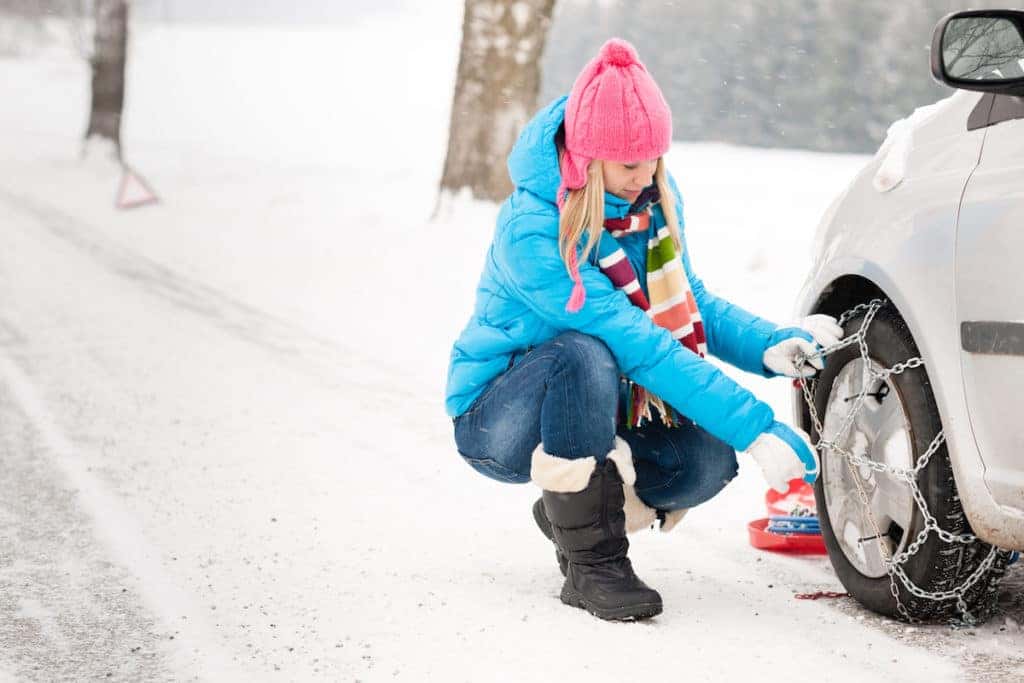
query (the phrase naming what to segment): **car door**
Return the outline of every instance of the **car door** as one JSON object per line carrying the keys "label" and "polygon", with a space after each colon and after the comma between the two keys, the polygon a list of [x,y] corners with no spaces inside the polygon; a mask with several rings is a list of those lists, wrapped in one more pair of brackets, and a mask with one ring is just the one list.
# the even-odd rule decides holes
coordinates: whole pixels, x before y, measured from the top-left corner
{"label": "car door", "polygon": [[956,242],[956,296],[964,387],[973,433],[986,469],[984,477],[997,503],[1024,510],[1024,314],[1024,99],[999,95],[988,121],[1001,121],[988,125],[979,164],[966,185],[959,215]]}

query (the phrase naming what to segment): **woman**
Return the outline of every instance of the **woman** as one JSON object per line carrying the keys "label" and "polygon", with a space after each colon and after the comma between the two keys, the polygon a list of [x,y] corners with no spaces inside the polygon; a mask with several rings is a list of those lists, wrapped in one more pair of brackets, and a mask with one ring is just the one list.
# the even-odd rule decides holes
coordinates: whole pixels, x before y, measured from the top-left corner
{"label": "woman", "polygon": [[709,293],[694,274],[682,235],[682,200],[662,158],[671,143],[671,115],[665,99],[629,43],[612,38],[583,70],[569,93],[539,112],[522,132],[508,160],[515,191],[502,206],[479,285],[474,313],[452,350],[446,401],[460,455],[479,472],[505,482],[534,481],[543,491],[533,510],[540,529],[553,541],[565,580],[560,599],[606,619],[642,619],[662,612],[661,596],[637,578],[627,557],[627,533],[659,522],[663,532],[671,529],[688,509],[716,495],[737,472],[736,451],[746,451],[759,463],[770,485],[784,491],[792,478],[815,479],[819,461],[805,434],[776,421],[770,408],[702,358],[707,351],[740,368],[767,376],[808,376],[823,367],[815,342],[825,347],[836,342],[842,331],[829,316],[811,316],[798,328],[779,328]]}

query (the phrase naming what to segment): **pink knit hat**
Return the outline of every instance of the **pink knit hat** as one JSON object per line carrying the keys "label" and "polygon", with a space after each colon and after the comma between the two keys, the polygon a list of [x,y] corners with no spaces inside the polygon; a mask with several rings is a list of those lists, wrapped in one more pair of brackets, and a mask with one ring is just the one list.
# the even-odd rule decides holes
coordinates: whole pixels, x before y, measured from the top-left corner
{"label": "pink knit hat", "polygon": [[[661,91],[639,58],[634,47],[624,39],[612,38],[603,45],[597,56],[585,66],[572,87],[565,110],[565,150],[561,163],[561,181],[555,198],[560,208],[564,205],[567,190],[580,189],[586,184],[588,164],[595,159],[628,162],[642,161],[661,157],[669,150],[672,134],[671,112]],[[575,311],[582,307],[585,295],[574,254],[570,254],[570,273],[575,283],[567,310]]]}

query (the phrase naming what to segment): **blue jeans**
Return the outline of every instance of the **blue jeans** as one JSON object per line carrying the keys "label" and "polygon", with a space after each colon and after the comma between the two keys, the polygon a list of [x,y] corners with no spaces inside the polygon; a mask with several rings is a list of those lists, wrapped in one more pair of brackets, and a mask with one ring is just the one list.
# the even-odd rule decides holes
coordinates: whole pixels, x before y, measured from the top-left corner
{"label": "blue jeans", "polygon": [[529,482],[532,453],[540,443],[548,454],[570,459],[594,456],[600,463],[613,446],[616,433],[630,444],[637,475],[636,492],[649,507],[665,511],[693,507],[714,497],[738,472],[735,450],[684,417],[678,427],[668,428],[658,420],[632,430],[616,426],[620,394],[620,371],[610,351],[600,340],[577,332],[566,332],[516,358],[511,368],[491,382],[466,412],[455,419],[455,439],[460,454],[476,471],[502,482],[519,483]]}

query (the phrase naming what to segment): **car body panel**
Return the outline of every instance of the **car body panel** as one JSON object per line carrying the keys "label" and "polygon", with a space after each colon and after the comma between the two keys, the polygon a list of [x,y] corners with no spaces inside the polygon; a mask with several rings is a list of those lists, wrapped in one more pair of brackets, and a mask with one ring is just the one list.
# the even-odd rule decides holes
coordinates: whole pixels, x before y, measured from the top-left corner
{"label": "car body panel", "polygon": [[[1024,511],[997,503],[985,481],[983,461],[973,434],[963,382],[956,290],[956,226],[961,197],[974,169],[978,166],[987,129],[967,131],[966,120],[982,95],[961,90],[947,100],[935,115],[915,126],[901,182],[888,192],[878,192],[871,181],[884,159],[885,147],[861,172],[825,215],[815,237],[812,269],[798,297],[797,314],[806,315],[815,312],[832,283],[844,276],[857,275],[867,279],[881,289],[905,319],[924,359],[943,426],[954,474],[968,519],[981,539],[1001,546],[1024,549]],[[794,406],[799,421],[802,406]]]}
{"label": "car body panel", "polygon": [[961,206],[958,224],[956,277],[957,317],[961,323],[989,323],[988,348],[969,344],[961,350],[964,389],[975,439],[985,464],[985,480],[997,503],[1024,510],[1024,427],[1021,423],[1020,405],[1024,390],[1024,354],[1012,338],[1024,320],[1024,142],[1024,119],[1001,122],[988,128],[981,159],[967,186]]}

